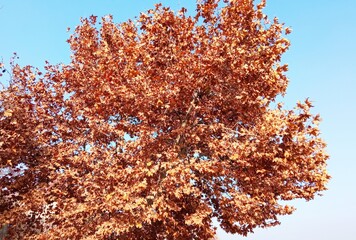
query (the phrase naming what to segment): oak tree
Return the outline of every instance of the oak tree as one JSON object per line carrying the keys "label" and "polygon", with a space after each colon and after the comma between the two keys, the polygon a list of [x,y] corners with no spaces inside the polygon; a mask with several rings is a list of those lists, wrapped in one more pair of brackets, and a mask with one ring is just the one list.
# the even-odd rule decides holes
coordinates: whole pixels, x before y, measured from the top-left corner
{"label": "oak tree", "polygon": [[291,44],[284,36],[291,31],[275,18],[270,21],[263,12],[265,1],[255,5],[252,0],[204,0],[197,3],[195,15],[188,15],[184,8],[177,12],[159,4],[133,21],[115,24],[111,16],[104,17],[99,22],[95,16],[83,19],[68,41],[72,50],[71,63],[55,65],[46,64],[43,72],[30,66],[21,67],[13,62],[9,85],[0,92],[0,193],[0,221],[10,239],[212,239],[215,234],[214,218],[226,232],[245,235],[257,227],[268,227],[278,224],[278,216],[292,213],[294,208],[285,204],[287,200],[299,198],[310,200],[321,191],[325,190],[329,177],[326,171],[327,154],[318,129],[319,116],[310,112],[312,105],[308,99],[297,103],[295,109],[287,110],[275,98],[285,94],[288,83],[286,75],[287,65],[281,63],[281,57]]}

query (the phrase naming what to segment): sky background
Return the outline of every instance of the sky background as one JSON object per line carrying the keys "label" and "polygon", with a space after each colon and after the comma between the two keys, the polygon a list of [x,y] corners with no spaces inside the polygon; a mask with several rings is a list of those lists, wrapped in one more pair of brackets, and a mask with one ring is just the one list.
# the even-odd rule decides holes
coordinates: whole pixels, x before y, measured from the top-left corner
{"label": "sky background", "polygon": [[[356,22],[355,14],[356,0],[267,0],[266,12],[272,19],[275,15],[293,29],[293,33],[289,35],[292,45],[282,62],[288,63],[290,83],[287,94],[283,100],[288,108],[292,108],[297,101],[309,97],[315,105],[314,113],[320,113],[323,119],[321,126],[322,136],[328,144],[327,150],[331,157],[327,166],[332,178],[324,195],[309,202],[299,200],[290,203],[298,208],[294,214],[280,218],[282,225],[267,229],[258,229],[247,237],[228,235],[219,230],[218,235],[220,239],[263,240],[316,240],[355,239],[356,231],[356,114]],[[130,1],[108,0],[0,0],[0,58],[7,64],[15,51],[20,58],[17,62],[22,65],[27,64],[42,68],[46,59],[52,64],[69,62],[71,53],[66,41],[70,34],[66,27],[73,29],[80,23],[80,17],[87,17],[93,14],[100,17],[112,13],[115,22],[122,22],[139,15],[139,13],[153,7],[154,0],[134,0]],[[185,6],[192,15],[195,9],[195,1],[191,0],[161,1],[175,9]]]}

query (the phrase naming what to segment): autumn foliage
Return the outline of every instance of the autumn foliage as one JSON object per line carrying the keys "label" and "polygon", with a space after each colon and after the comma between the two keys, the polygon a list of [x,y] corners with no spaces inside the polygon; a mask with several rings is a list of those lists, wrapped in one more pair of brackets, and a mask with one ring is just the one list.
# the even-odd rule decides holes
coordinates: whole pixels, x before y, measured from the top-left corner
{"label": "autumn foliage", "polygon": [[[268,227],[278,224],[278,216],[292,213],[293,207],[284,205],[286,200],[301,198],[309,200],[325,188],[327,182],[325,145],[319,136],[318,124],[319,116],[310,113],[311,104],[309,100],[298,102],[293,110],[285,110],[275,97],[285,95],[288,82],[286,75],[287,66],[280,63],[282,54],[288,49],[290,42],[283,36],[291,31],[276,19],[269,21],[262,11],[266,3],[254,5],[252,0],[205,0],[197,3],[196,15],[188,15],[185,8],[176,13],[159,4],[133,21],[115,24],[110,16],[102,18],[100,22],[93,16],[82,21],[68,41],[73,52],[70,64],[46,65],[42,73],[30,66],[21,67],[12,63],[9,85],[0,92],[0,166],[3,170],[0,179],[0,224],[7,228],[8,239],[211,239],[215,236],[214,218],[226,232],[245,235],[257,227]],[[18,165],[27,168],[20,171]]]}

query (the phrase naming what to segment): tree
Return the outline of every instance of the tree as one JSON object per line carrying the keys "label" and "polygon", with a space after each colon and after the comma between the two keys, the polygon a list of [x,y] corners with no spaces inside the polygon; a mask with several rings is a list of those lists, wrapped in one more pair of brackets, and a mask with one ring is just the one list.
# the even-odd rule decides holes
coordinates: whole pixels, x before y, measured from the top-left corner
{"label": "tree", "polygon": [[[141,14],[136,22],[130,20],[121,24],[115,24],[110,16],[103,17],[99,27],[95,16],[83,20],[68,41],[72,51],[72,59],[69,65],[46,65],[44,73],[30,66],[21,67],[13,63],[10,85],[1,91],[0,128],[1,166],[10,172],[1,177],[0,223],[5,224],[10,239],[211,239],[215,236],[214,217],[226,232],[245,235],[257,227],[268,227],[278,224],[278,216],[292,213],[294,208],[284,204],[286,200],[300,198],[311,200],[319,192],[325,190],[327,181],[325,144],[320,137],[318,128],[319,116],[310,113],[311,101],[298,102],[294,110],[285,110],[282,103],[276,102],[276,97],[285,94],[288,83],[286,75],[287,66],[280,63],[282,54],[289,48],[289,41],[283,36],[291,31],[275,18],[271,23],[262,11],[265,5],[264,1],[255,6],[252,0],[205,0],[197,3],[196,16],[188,16],[184,8],[177,13],[159,4],[153,9]],[[18,174],[19,163],[25,165],[27,169]]]}

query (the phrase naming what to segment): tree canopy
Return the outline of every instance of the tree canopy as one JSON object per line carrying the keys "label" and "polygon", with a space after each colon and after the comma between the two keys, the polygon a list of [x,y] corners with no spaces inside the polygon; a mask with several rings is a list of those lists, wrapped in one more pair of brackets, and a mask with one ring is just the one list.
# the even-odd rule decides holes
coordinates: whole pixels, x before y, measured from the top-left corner
{"label": "tree canopy", "polygon": [[318,126],[320,117],[309,112],[312,105],[308,99],[297,103],[295,109],[287,110],[275,98],[285,94],[288,85],[287,66],[281,63],[281,57],[291,44],[284,36],[291,31],[275,18],[270,21],[263,12],[265,1],[255,5],[252,0],[205,0],[197,3],[195,16],[188,15],[183,7],[178,13],[159,4],[133,21],[116,24],[110,15],[99,20],[94,16],[83,19],[68,41],[72,50],[71,63],[54,65],[47,63],[42,72],[31,66],[20,66],[12,62],[9,85],[0,92],[0,167],[3,173],[0,179],[0,220],[11,239],[213,239],[216,230],[213,219],[227,232],[245,235],[257,227],[268,227],[278,224],[278,216],[292,213],[294,209],[284,201],[299,198],[310,200],[318,193],[326,189],[327,179],[325,144],[320,137]]}

